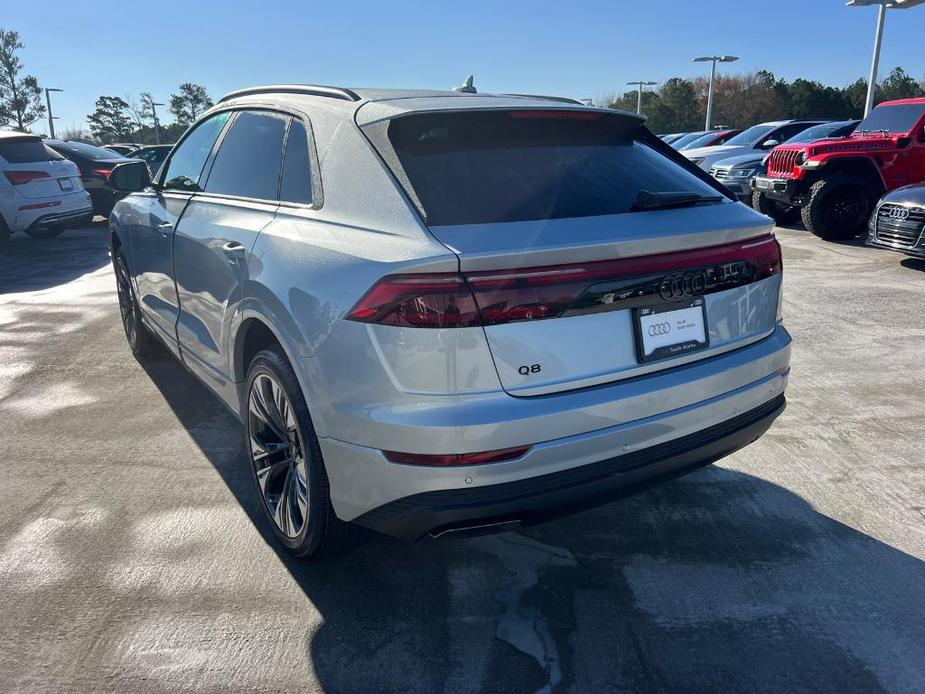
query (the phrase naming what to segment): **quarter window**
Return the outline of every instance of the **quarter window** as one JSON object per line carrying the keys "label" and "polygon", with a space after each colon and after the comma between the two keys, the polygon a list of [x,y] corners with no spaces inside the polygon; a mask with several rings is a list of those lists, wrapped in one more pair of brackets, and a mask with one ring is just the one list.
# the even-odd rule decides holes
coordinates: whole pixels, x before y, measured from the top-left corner
{"label": "quarter window", "polygon": [[245,111],[238,114],[221,144],[205,187],[206,192],[277,201],[285,131],[288,118],[274,113]]}
{"label": "quarter window", "polygon": [[288,136],[281,183],[281,200],[294,203],[311,204],[313,199],[312,194],[312,182],[307,133],[303,124],[298,119],[293,119]]}
{"label": "quarter window", "polygon": [[199,183],[205,163],[219,134],[230,116],[230,112],[223,112],[210,117],[195,128],[184,140],[174,152],[168,164],[163,180],[165,189],[183,190],[193,192],[201,190]]}

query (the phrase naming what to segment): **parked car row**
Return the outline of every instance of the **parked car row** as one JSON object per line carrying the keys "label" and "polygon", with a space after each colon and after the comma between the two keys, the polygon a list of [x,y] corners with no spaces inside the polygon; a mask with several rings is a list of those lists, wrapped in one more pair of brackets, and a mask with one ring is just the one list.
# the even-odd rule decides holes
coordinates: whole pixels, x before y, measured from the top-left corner
{"label": "parked car row", "polygon": [[114,205],[124,194],[113,189],[109,181],[111,170],[118,164],[137,159],[145,161],[152,177],[157,174],[173,145],[137,146],[128,142],[98,147],[76,141],[46,138],[17,132],[0,131],[0,224],[0,243],[12,233],[21,231],[36,238],[46,238],[58,235],[66,229],[88,223],[94,215],[109,216]]}
{"label": "parked car row", "polygon": [[[868,232],[868,244],[925,258],[925,97],[880,103],[863,121],[810,119],[769,122],[752,126],[721,145],[694,147],[680,146],[681,153],[734,193],[737,198],[784,225],[801,222],[809,231],[826,240],[846,240]],[[685,138],[677,133],[660,137],[675,146]],[[688,143],[697,142],[702,133],[690,133]]]}

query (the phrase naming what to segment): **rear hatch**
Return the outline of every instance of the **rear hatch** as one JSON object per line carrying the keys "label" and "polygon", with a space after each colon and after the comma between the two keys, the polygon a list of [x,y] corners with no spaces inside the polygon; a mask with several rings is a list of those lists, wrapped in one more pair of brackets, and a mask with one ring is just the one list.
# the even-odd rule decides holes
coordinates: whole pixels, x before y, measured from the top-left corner
{"label": "rear hatch", "polygon": [[[418,208],[433,235],[459,257],[461,279],[449,304],[469,325],[482,324],[503,388],[515,395],[541,395],[600,384],[678,366],[740,347],[770,334],[776,324],[781,271],[780,250],[766,218],[727,198],[708,176],[692,168],[629,115],[574,109],[530,109],[414,113],[364,128]],[[422,288],[418,306],[432,301]],[[425,291],[438,291],[435,277]]]}
{"label": "rear hatch", "polygon": [[32,199],[51,197],[58,197],[81,190],[79,172],[75,165],[45,146],[38,137],[29,136],[0,139],[0,166],[6,179],[20,197]]}

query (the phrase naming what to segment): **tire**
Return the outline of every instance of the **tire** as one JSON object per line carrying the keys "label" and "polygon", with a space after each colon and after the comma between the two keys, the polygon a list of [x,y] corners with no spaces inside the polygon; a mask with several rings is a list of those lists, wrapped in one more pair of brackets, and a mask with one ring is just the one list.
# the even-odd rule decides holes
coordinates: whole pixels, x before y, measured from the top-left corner
{"label": "tire", "polygon": [[770,199],[764,194],[758,191],[754,191],[752,197],[752,207],[756,210],[772,218],[777,226],[789,226],[798,223],[801,218],[801,209],[796,206],[791,206]]}
{"label": "tire", "polygon": [[65,231],[65,227],[57,226],[57,227],[34,229],[28,229],[24,232],[32,238],[41,239],[45,239],[57,237]]}
{"label": "tire", "polygon": [[5,221],[0,214],[0,245],[1,245],[8,241],[11,233]]}
{"label": "tire", "polygon": [[301,388],[287,359],[274,349],[266,349],[257,353],[249,365],[242,413],[252,474],[263,512],[276,538],[295,557],[306,559],[334,554],[355,543],[363,534],[361,528],[337,519],[330,501],[329,483],[321,451]]}
{"label": "tire", "polygon": [[851,239],[866,231],[868,220],[874,205],[875,196],[868,183],[863,179],[843,174],[837,174],[814,183],[810,189],[809,196],[801,211],[802,220],[806,228],[815,235],[825,240],[835,241]]}
{"label": "tire", "polygon": [[113,264],[116,277],[117,292],[119,300],[120,316],[129,346],[133,355],[138,358],[150,355],[156,346],[155,338],[148,330],[142,321],[138,302],[131,282],[126,259],[120,251],[115,251],[113,255]]}

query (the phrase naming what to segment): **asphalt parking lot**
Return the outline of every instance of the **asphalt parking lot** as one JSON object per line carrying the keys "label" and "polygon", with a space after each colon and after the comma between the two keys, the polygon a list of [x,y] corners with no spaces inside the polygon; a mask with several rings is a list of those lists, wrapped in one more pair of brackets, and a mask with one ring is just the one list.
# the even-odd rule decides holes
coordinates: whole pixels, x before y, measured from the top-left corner
{"label": "asphalt parking lot", "polygon": [[376,537],[352,553],[324,563],[299,563],[282,556],[258,514],[238,425],[230,414],[168,355],[138,363],[128,351],[119,320],[103,224],[42,242],[16,235],[0,252],[0,437],[0,691],[329,691],[333,692],[734,691],[921,692],[925,686],[925,263],[856,244],[827,244],[801,230],[780,230],[785,260],[785,319],[795,339],[788,409],[763,439],[721,463],[627,500],[547,525],[503,535],[415,545]]}

